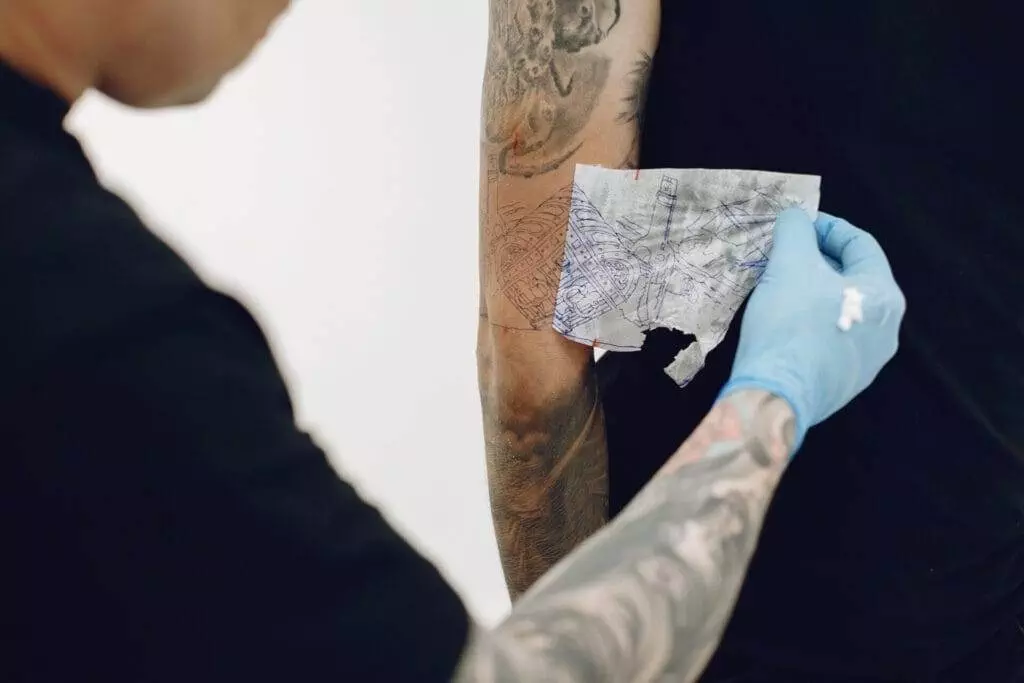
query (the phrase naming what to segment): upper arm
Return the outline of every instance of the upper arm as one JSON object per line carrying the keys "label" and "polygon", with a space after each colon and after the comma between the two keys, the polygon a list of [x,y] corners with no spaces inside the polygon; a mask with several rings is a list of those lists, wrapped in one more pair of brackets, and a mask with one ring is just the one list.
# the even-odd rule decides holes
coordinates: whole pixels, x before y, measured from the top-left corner
{"label": "upper arm", "polygon": [[530,368],[564,366],[570,373],[590,362],[591,350],[563,339],[551,329],[575,164],[581,163],[626,168],[636,164],[647,75],[658,35],[659,0],[491,0],[490,35],[483,95],[481,198],[482,319],[489,329],[487,352],[499,357],[528,355]]}

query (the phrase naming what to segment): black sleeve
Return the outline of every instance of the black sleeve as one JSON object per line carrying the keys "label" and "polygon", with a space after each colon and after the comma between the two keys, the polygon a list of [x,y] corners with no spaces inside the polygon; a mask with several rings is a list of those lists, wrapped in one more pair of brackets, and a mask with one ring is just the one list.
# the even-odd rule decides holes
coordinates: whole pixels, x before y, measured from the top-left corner
{"label": "black sleeve", "polygon": [[63,359],[6,405],[8,446],[19,462],[17,502],[8,501],[3,512],[20,516],[16,543],[20,605],[31,614],[36,632],[22,640],[78,637],[80,656],[144,681],[448,681],[468,635],[468,618],[459,599],[436,571],[335,473],[319,448],[295,427],[291,403],[263,336],[249,314],[233,300],[198,287],[181,300],[116,324],[84,346],[65,349]]}

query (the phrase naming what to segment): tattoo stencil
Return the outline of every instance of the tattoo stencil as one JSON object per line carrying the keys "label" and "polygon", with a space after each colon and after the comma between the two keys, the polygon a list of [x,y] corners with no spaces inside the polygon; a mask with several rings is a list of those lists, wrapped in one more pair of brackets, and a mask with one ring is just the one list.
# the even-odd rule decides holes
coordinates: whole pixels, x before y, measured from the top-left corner
{"label": "tattoo stencil", "polygon": [[576,342],[621,351],[640,350],[647,331],[661,327],[694,335],[697,341],[682,351],[666,370],[678,384],[685,385],[702,366],[705,358],[724,337],[733,318],[760,277],[767,263],[775,217],[785,208],[797,203],[813,214],[817,211],[820,177],[734,170],[668,169],[631,172],[580,165],[576,170],[562,272],[553,321],[556,330]]}
{"label": "tattoo stencil", "polygon": [[565,229],[568,220],[571,192],[571,188],[566,187],[545,200],[534,211],[527,211],[520,203],[501,207],[499,217],[489,225],[494,234],[488,236],[488,249],[486,255],[490,293],[499,293],[508,299],[525,318],[527,329],[538,330],[550,328],[555,305],[555,298],[561,276]]}

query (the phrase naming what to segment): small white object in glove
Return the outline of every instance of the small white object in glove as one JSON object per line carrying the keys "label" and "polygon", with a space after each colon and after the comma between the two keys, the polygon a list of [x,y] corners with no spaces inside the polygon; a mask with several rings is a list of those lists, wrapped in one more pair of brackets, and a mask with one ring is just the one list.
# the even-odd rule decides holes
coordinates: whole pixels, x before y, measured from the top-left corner
{"label": "small white object in glove", "polygon": [[854,322],[863,322],[863,304],[864,296],[856,287],[848,287],[843,290],[843,298],[840,317],[837,323],[839,329],[845,332],[850,330]]}

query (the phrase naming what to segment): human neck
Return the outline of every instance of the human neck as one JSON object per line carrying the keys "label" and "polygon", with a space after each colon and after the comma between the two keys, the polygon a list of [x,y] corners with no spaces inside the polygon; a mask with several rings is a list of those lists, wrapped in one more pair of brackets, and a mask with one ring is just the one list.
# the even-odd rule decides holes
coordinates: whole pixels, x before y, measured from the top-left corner
{"label": "human neck", "polygon": [[[15,2],[0,10],[0,59],[22,75],[50,89],[70,103],[74,103],[83,93],[93,85],[95,70],[88,65],[95,64],[95,60],[85,59],[84,41],[75,39],[79,36],[58,29],[58,22],[41,10],[31,8],[32,3],[21,3]],[[71,20],[63,22],[65,26],[74,25]]]}

